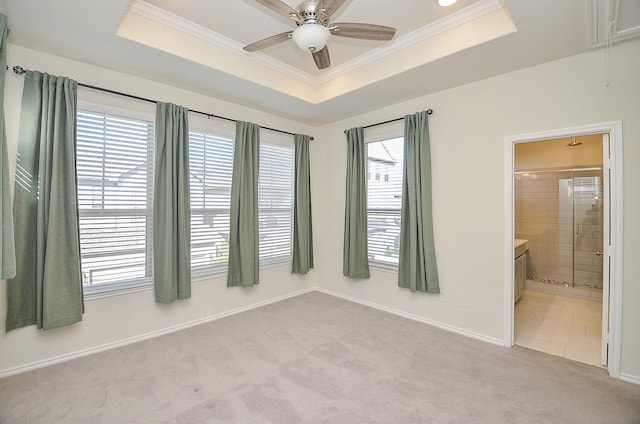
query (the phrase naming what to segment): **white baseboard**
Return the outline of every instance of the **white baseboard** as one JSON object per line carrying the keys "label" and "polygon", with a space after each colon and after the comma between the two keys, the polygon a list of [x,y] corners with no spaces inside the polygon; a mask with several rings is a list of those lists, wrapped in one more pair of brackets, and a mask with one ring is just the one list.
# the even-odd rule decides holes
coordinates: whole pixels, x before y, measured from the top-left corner
{"label": "white baseboard", "polygon": [[82,350],[34,362],[0,371],[0,378],[6,377],[63,362],[135,343],[144,340],[164,335],[233,315],[304,294],[316,290],[312,287],[306,289],[294,292],[223,312],[185,323],[121,340]]}
{"label": "white baseboard", "polygon": [[638,385],[640,385],[640,376],[636,376],[624,373],[620,373],[619,379],[624,381]]}
{"label": "white baseboard", "polygon": [[494,338],[481,334],[473,332],[457,327],[446,324],[408,313],[404,311],[388,307],[371,302],[349,296],[332,290],[316,287],[314,290],[334,296],[370,307],[390,313],[409,319],[427,324],[449,331],[489,343],[501,346],[505,346],[502,339]]}
{"label": "white baseboard", "polygon": [[[430,325],[478,340],[504,347],[503,340],[484,335],[408,313],[403,311],[353,297],[331,290],[318,287],[312,287],[298,291],[209,316],[196,320],[122,340],[38,361],[0,371],[0,378],[6,377],[63,362],[131,344],[144,340],[164,335],[216,320],[304,294],[316,291],[370,307],[409,319]],[[619,379],[633,384],[640,385],[640,377],[628,374],[621,373]]]}

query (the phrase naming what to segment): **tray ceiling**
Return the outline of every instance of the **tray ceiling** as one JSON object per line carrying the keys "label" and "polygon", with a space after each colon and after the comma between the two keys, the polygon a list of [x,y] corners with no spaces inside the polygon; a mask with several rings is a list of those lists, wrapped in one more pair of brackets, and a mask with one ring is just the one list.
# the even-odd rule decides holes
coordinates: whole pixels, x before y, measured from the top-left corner
{"label": "tray ceiling", "polygon": [[[433,0],[349,0],[333,15],[332,22],[364,22],[396,27],[397,31],[394,40],[381,42],[332,37],[328,43],[333,66],[321,72],[316,68],[310,54],[299,50],[291,40],[255,53],[245,52],[242,47],[260,39],[295,28],[293,23],[253,0],[132,0],[63,0],[55,1],[27,0],[0,0],[0,10],[9,16],[9,43],[139,76],[312,124],[331,122],[444,89],[586,51],[606,43],[610,17],[615,16],[611,41],[637,36],[640,11],[637,0],[460,0],[453,6],[443,9]],[[295,9],[297,1],[284,0]]]}

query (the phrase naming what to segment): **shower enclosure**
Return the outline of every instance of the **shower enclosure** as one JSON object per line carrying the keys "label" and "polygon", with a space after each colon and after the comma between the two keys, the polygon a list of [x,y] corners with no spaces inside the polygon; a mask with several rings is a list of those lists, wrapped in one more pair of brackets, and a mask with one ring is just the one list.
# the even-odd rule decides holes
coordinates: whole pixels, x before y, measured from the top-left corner
{"label": "shower enclosure", "polygon": [[528,279],[574,287],[602,288],[603,250],[603,174],[601,168],[585,168],[561,170],[533,170],[515,173],[515,238],[528,240],[527,275]]}

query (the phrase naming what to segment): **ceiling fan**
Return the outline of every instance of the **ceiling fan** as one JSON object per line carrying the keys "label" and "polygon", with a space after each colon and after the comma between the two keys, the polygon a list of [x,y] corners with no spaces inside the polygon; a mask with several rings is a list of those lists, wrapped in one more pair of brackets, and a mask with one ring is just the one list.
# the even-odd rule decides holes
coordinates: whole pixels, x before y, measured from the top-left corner
{"label": "ceiling fan", "polygon": [[291,39],[303,50],[311,52],[318,69],[327,69],[330,65],[330,57],[326,43],[332,35],[359,39],[383,41],[391,40],[395,34],[395,28],[373,24],[359,23],[329,23],[330,18],[336,10],[340,8],[346,0],[305,0],[295,9],[279,0],[255,0],[258,2],[276,12],[292,19],[298,26],[293,30],[271,36],[243,47],[245,51],[252,52],[266,48]]}

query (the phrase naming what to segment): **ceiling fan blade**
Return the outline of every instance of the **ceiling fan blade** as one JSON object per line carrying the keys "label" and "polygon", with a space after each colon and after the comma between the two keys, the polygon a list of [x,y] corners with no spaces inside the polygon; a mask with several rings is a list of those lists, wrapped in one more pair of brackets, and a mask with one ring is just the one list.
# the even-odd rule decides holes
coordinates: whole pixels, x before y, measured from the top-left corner
{"label": "ceiling fan blade", "polygon": [[323,0],[325,1],[321,4],[321,8],[326,10],[327,14],[327,18],[330,18],[333,14],[338,9],[344,4],[346,0]]}
{"label": "ceiling fan blade", "polygon": [[312,53],[314,61],[315,61],[316,65],[320,70],[328,68],[330,65],[330,57],[329,52],[326,46],[324,48],[318,51]]}
{"label": "ceiling fan blade", "polygon": [[248,52],[254,52],[278,44],[287,40],[291,38],[292,31],[287,32],[271,36],[253,43],[246,46],[243,49]]}
{"label": "ceiling fan blade", "polygon": [[279,0],[255,0],[259,3],[265,6],[279,14],[290,17],[292,13],[293,15],[297,16],[297,12],[292,8],[286,4]]}
{"label": "ceiling fan blade", "polygon": [[359,39],[370,40],[385,41],[390,40],[394,37],[396,30],[395,28],[385,26],[361,23],[337,23],[329,25],[329,29],[333,35]]}

